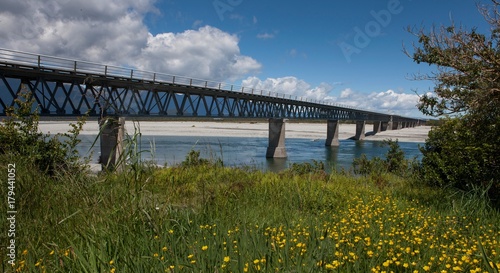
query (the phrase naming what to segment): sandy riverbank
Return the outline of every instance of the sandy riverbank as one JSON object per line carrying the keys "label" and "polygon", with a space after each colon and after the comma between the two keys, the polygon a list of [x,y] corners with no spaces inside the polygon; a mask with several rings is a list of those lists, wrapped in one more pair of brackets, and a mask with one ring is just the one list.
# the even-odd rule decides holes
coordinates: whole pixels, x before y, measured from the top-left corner
{"label": "sandy riverbank", "polygon": [[[264,122],[222,122],[210,121],[206,122],[190,121],[172,121],[164,122],[144,121],[138,122],[126,121],[126,131],[133,134],[135,125],[143,135],[185,136],[213,136],[236,137],[257,137],[268,138],[268,124]],[[368,135],[364,140],[372,140],[397,139],[401,142],[424,142],[431,127],[427,126],[422,126],[381,132],[375,135],[370,135],[372,129],[372,125],[367,125],[365,131]],[[326,138],[326,124],[322,123],[286,123],[286,138],[293,138],[322,139]],[[47,133],[63,133],[70,129],[68,121],[41,121],[39,127],[42,132]],[[339,131],[339,139],[349,139],[355,135],[356,124],[340,124]],[[89,121],[84,127],[82,134],[93,135],[97,135],[98,131],[98,125],[96,121]]]}

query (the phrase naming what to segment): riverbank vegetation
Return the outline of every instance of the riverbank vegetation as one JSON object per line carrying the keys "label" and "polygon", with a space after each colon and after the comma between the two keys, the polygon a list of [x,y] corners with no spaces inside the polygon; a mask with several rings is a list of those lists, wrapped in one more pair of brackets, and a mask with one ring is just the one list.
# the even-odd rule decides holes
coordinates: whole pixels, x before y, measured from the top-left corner
{"label": "riverbank vegetation", "polygon": [[[15,164],[15,188],[1,187],[1,196],[7,196],[9,191],[15,192],[15,234],[1,233],[2,272],[392,272],[497,272],[500,265],[500,216],[483,191],[467,191],[451,188],[443,188],[421,184],[419,162],[406,160],[395,141],[388,141],[390,148],[384,157],[371,159],[361,158],[354,162],[352,170],[326,172],[321,162],[295,164],[281,173],[264,172],[250,168],[226,168],[221,160],[200,158],[198,152],[192,151],[181,164],[164,169],[142,161],[133,141],[140,133],[128,137],[126,153],[128,165],[120,172],[89,174],[83,166],[80,158],[72,156],[72,148],[80,127],[76,124],[65,140],[48,140],[37,132],[37,116],[23,111],[21,106],[1,128],[2,143],[10,143],[11,136],[19,139],[17,147],[2,145],[0,171],[6,178],[8,164]],[[6,242],[15,239],[15,258],[13,264]],[[9,214],[6,204],[1,206],[2,215]],[[47,150],[42,143],[58,142]],[[37,156],[41,150],[46,158],[41,162]],[[6,232],[10,224],[2,220],[2,226]],[[53,165],[62,159],[66,164]]]}

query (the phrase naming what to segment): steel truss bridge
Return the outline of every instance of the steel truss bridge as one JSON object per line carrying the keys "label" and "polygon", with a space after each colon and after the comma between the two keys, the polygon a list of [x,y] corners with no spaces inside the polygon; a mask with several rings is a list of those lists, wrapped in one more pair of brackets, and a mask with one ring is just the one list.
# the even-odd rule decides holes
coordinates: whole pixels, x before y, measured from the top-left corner
{"label": "steel truss bridge", "polygon": [[24,91],[30,93],[36,102],[41,116],[78,116],[86,114],[93,116],[122,116],[139,117],[143,116],[172,117],[263,118],[313,119],[397,122],[418,124],[422,121],[417,119],[368,111],[281,94],[228,84],[127,68],[16,51],[0,48],[0,115],[6,115],[7,109],[16,106],[16,101]]}

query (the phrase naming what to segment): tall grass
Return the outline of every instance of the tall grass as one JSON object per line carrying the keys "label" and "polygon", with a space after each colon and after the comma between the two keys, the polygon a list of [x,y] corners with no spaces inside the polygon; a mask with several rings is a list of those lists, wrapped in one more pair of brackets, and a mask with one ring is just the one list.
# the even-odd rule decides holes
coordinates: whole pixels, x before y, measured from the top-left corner
{"label": "tall grass", "polygon": [[[369,176],[353,176],[312,172],[298,173],[264,173],[260,171],[229,168],[205,161],[200,164],[186,164],[163,169],[142,167],[140,176],[132,175],[131,171],[97,176],[68,173],[55,177],[42,175],[33,167],[19,163],[18,174],[20,208],[19,212],[18,263],[12,269],[3,258],[2,271],[39,272],[305,272],[489,272],[497,272],[500,261],[500,222],[498,212],[480,204],[480,197],[447,191],[414,186],[406,180],[391,174],[384,175],[388,185],[381,187]],[[0,161],[7,162],[15,158],[5,157]]]}

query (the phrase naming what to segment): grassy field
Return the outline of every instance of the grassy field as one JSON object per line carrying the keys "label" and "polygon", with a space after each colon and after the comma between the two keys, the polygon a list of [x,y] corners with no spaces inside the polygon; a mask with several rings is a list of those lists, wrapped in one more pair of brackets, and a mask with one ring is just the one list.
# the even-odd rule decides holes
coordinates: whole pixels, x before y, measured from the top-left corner
{"label": "grassy field", "polygon": [[[9,265],[7,207],[5,203],[1,206],[2,223],[1,242],[2,272],[497,272],[500,265],[500,216],[479,193],[464,193],[454,190],[423,187],[412,177],[403,178],[385,173],[362,175],[326,173],[318,169],[304,171],[298,168],[279,173],[264,173],[258,170],[228,168],[201,160],[194,154],[192,159],[179,166],[161,169],[137,163],[130,165],[123,173],[94,175],[79,172],[61,173],[51,176],[44,175],[21,159],[6,155],[0,158],[2,179],[7,178],[8,163],[16,164],[15,204],[17,209],[15,235],[16,257],[14,266]],[[0,194],[7,197],[9,189],[4,182]]]}

